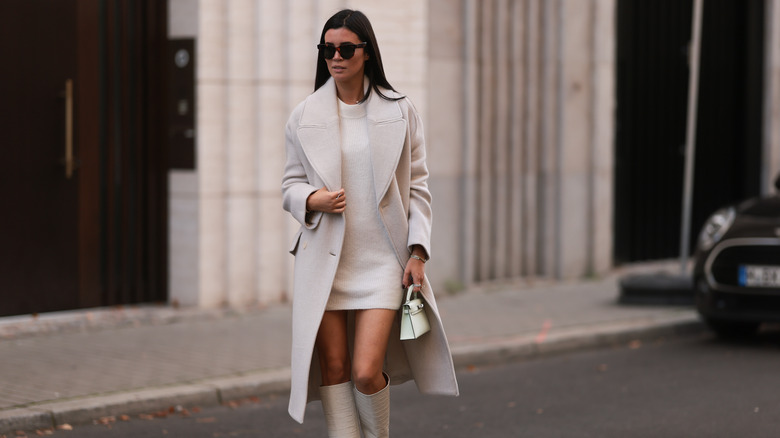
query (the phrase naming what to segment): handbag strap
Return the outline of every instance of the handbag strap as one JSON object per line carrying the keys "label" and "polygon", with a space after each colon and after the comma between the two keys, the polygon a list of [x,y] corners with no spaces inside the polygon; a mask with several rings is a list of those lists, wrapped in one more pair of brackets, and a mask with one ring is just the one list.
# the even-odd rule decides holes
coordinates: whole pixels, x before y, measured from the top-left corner
{"label": "handbag strap", "polygon": [[407,290],[406,299],[405,303],[406,302],[409,302],[412,298],[412,296],[413,294],[416,299],[417,297],[417,292],[414,292],[413,290],[414,288],[415,287],[410,285]]}

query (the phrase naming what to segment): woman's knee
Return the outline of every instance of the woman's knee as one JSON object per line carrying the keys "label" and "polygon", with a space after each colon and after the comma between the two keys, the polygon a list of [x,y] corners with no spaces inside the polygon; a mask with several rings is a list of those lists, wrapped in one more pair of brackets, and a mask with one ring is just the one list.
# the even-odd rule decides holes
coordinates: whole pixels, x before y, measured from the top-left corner
{"label": "woman's knee", "polygon": [[345,360],[344,358],[323,358],[325,359],[320,361],[321,371],[324,385],[329,385],[341,383],[351,380],[351,372],[349,360]]}
{"label": "woman's knee", "polygon": [[367,389],[375,391],[383,388],[384,377],[382,368],[366,365],[354,364],[352,372],[352,379],[355,385],[359,389]]}

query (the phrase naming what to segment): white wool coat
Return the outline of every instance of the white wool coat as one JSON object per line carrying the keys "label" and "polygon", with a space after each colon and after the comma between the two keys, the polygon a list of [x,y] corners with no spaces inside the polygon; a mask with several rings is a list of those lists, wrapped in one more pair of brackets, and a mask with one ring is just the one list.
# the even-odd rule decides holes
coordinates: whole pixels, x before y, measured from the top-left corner
{"label": "white wool coat", "polygon": [[[315,348],[315,338],[326,306],[341,253],[345,230],[343,214],[313,213],[306,223],[306,199],[313,192],[323,187],[333,192],[341,188],[341,154],[337,96],[334,82],[332,78],[295,108],[286,125],[286,162],[282,184],[283,206],[300,224],[289,251],[295,256],[289,415],[298,422],[303,422],[306,403],[318,399],[321,376]],[[428,174],[422,124],[416,110],[408,99],[389,101],[372,92],[366,103],[371,161],[379,213],[401,266],[406,267],[412,245],[422,245],[430,256],[431,198],[427,185]],[[394,323],[384,369],[393,385],[414,379],[420,392],[431,394],[455,395],[459,392],[451,354],[431,286],[426,277],[423,295],[432,331],[413,341],[400,341],[399,316]],[[382,94],[395,97],[400,95],[384,89]],[[400,292],[402,279],[398,278]]]}

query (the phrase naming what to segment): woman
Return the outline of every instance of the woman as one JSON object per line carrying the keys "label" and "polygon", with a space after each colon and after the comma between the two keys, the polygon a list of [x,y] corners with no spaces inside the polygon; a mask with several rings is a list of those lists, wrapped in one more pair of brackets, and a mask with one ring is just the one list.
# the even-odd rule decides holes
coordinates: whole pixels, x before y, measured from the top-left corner
{"label": "woman", "polygon": [[[423,134],[420,119],[410,101],[395,91],[385,77],[377,43],[369,19],[359,11],[343,10],[331,17],[324,26],[320,40],[314,92],[293,110],[286,128],[286,163],[282,186],[284,207],[301,225],[290,251],[295,257],[293,312],[292,377],[289,413],[296,421],[303,422],[306,402],[321,398],[330,437],[359,437],[361,427],[366,437],[387,437],[389,433],[389,385],[414,379],[421,392],[454,395],[459,394],[450,352],[424,268],[430,254],[431,210]],[[400,341],[398,312],[406,287],[411,285],[425,297],[431,332],[414,341]]]}

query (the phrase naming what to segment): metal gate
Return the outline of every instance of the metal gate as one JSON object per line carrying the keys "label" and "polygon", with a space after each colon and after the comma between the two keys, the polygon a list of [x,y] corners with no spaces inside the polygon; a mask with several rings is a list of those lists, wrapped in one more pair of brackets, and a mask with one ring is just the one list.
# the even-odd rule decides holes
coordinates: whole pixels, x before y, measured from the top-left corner
{"label": "metal gate", "polygon": [[[616,161],[615,170],[615,218],[614,255],[616,263],[669,258],[679,255],[688,77],[688,54],[691,32],[692,0],[618,0]],[[706,0],[704,4],[702,36],[692,227],[692,242],[709,214],[721,206],[760,193],[760,183],[763,41],[763,1]]]}

